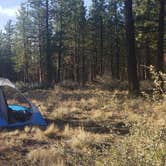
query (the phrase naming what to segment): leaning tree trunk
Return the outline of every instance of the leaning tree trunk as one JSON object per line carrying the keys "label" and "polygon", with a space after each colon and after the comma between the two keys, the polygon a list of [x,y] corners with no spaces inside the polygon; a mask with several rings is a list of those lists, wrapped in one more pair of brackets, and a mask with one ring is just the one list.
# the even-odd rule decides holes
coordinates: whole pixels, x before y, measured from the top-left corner
{"label": "leaning tree trunk", "polygon": [[139,83],[137,73],[137,63],[135,51],[135,30],[133,17],[132,12],[132,0],[125,0],[125,9],[126,27],[126,35],[127,39],[128,57],[128,73],[129,91],[131,93],[135,93],[139,91]]}
{"label": "leaning tree trunk", "polygon": [[160,6],[159,21],[158,36],[158,44],[157,59],[157,71],[160,72],[158,71],[163,71],[164,65],[164,22],[165,6],[165,0],[160,0]]}

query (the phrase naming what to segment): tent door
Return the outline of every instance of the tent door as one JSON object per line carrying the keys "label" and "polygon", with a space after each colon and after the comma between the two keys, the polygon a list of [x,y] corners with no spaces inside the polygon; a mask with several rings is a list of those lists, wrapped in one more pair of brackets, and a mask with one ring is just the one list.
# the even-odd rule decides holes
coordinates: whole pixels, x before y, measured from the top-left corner
{"label": "tent door", "polygon": [[7,104],[3,91],[2,87],[0,87],[0,118],[5,120],[8,121],[8,108]]}

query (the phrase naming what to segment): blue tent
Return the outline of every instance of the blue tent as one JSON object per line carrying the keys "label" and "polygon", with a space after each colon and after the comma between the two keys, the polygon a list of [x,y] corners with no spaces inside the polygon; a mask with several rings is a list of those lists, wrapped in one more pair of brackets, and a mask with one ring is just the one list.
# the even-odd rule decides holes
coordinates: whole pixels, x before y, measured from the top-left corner
{"label": "blue tent", "polygon": [[[28,125],[45,126],[46,126],[46,122],[43,117],[38,108],[23,95],[18,90],[13,83],[11,83],[8,79],[0,78],[0,127],[19,127]],[[4,92],[4,87],[9,87],[13,89],[18,93],[19,93],[22,98],[28,103],[28,107],[23,106],[19,104],[8,104],[6,97],[5,90]]]}

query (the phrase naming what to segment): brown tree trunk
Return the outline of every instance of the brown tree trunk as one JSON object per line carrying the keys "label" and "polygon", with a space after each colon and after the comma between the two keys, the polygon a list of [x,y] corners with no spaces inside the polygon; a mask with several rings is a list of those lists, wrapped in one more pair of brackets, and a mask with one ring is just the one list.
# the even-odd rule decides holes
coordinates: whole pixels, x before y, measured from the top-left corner
{"label": "brown tree trunk", "polygon": [[137,63],[135,51],[135,30],[133,17],[132,12],[132,0],[125,0],[125,8],[126,26],[126,35],[127,39],[128,57],[128,73],[129,91],[131,93],[137,93],[139,90],[139,83],[137,73]]}
{"label": "brown tree trunk", "polygon": [[115,75],[116,79],[120,79],[119,71],[120,61],[119,63],[120,58],[120,54],[119,39],[118,24],[118,16],[117,13],[118,15],[117,11],[118,13],[117,9],[118,11],[117,6],[116,2],[114,6],[115,14],[115,33],[116,37],[115,42],[115,47],[116,61],[116,74]]}
{"label": "brown tree trunk", "polygon": [[47,67],[46,65],[47,69],[47,82],[48,84],[52,84],[52,61],[50,49],[50,39],[49,24],[49,0],[46,0],[46,63]]}
{"label": "brown tree trunk", "polygon": [[[150,62],[151,64],[150,58],[151,60],[150,49],[149,45],[149,41],[147,38],[146,45],[146,67],[149,67],[151,65]],[[146,79],[148,79],[149,81],[150,77],[150,73],[149,68],[147,68],[146,71]]]}
{"label": "brown tree trunk", "polygon": [[82,48],[83,46],[82,51],[82,85],[84,88],[86,81],[85,68],[85,48],[84,44],[85,40],[84,39],[84,35],[82,41],[83,39],[83,44]]}
{"label": "brown tree trunk", "polygon": [[158,44],[157,59],[157,71],[163,71],[164,67],[164,22],[165,6],[165,0],[160,0],[160,7],[159,20],[158,35]]}
{"label": "brown tree trunk", "polygon": [[23,20],[23,47],[24,61],[25,66],[24,67],[24,82],[28,82],[29,80],[29,66],[28,62],[27,47],[27,41],[28,43],[27,39],[25,25],[25,20]]}
{"label": "brown tree trunk", "polygon": [[57,82],[61,82],[61,61],[62,57],[61,59],[62,53],[62,15],[61,13],[60,20],[60,36],[59,47],[58,60],[58,71],[57,78]]}
{"label": "brown tree trunk", "polygon": [[103,69],[103,19],[101,15],[100,20],[100,75],[102,76],[104,72]]}

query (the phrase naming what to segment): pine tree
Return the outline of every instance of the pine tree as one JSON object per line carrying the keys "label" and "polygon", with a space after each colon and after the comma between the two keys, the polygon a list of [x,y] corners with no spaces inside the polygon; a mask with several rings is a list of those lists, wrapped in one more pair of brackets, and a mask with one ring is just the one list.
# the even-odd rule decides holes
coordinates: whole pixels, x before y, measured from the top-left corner
{"label": "pine tree", "polygon": [[161,0],[159,1],[160,3],[159,18],[158,33],[158,49],[157,54],[158,52],[157,57],[157,71],[163,71],[164,69],[164,24],[165,8],[165,0]]}
{"label": "pine tree", "polygon": [[134,93],[139,91],[139,83],[137,75],[137,62],[135,52],[135,31],[133,15],[132,8],[132,0],[126,0],[125,3],[125,7],[126,25],[126,36],[127,40],[128,56],[128,73],[129,91],[130,93]]}
{"label": "pine tree", "polygon": [[[29,59],[30,53],[30,44],[29,37],[30,29],[29,25],[31,25],[31,21],[29,17],[28,8],[26,5],[22,4],[20,9],[19,12],[17,19],[16,27],[15,40],[15,46],[16,58],[15,56],[16,72],[17,70],[20,74],[20,77],[22,77],[22,80],[26,82],[28,82],[30,78],[29,75],[29,69],[30,57]],[[23,70],[23,74],[22,72]]]}

